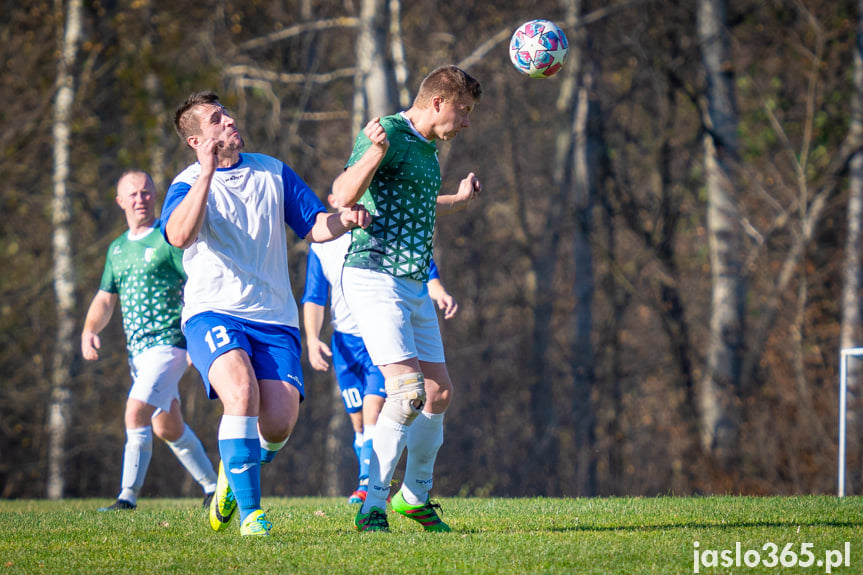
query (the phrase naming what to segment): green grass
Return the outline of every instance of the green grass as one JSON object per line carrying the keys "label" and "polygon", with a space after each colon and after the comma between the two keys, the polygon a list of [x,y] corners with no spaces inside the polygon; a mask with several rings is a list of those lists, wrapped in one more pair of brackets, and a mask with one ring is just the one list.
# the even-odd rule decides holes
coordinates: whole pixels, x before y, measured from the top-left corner
{"label": "green grass", "polygon": [[764,546],[772,541],[777,547],[777,560],[785,546],[799,555],[802,543],[812,544],[813,566],[805,568],[710,566],[710,553],[699,567],[700,573],[827,573],[826,552],[843,549],[850,542],[850,566],[833,567],[832,573],[863,573],[863,497],[808,496],[804,497],[603,498],[587,499],[512,499],[442,498],[444,518],[455,530],[449,534],[423,533],[417,524],[390,513],[391,533],[358,533],[352,528],[356,506],[348,506],[343,498],[264,498],[264,506],[275,527],[269,539],[241,539],[236,523],[222,534],[211,531],[198,499],[143,499],[135,512],[96,513],[95,509],[111,500],[0,501],[0,575],[16,573],[320,573],[330,575],[349,573],[425,575],[443,573],[693,573],[695,552],[731,550],[740,542],[742,551],[758,550],[763,561],[770,561]]}

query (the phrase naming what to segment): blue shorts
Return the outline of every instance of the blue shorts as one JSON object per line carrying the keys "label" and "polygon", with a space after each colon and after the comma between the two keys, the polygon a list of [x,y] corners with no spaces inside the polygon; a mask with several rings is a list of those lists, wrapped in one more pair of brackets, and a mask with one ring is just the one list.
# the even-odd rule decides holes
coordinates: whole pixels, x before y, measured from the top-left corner
{"label": "blue shorts", "polygon": [[367,395],[376,395],[386,398],[385,379],[382,373],[373,363],[361,337],[334,331],[331,339],[332,359],[334,368],[347,413],[355,413],[362,410],[363,398]]}
{"label": "blue shorts", "polygon": [[256,378],[284,381],[296,387],[300,393],[300,401],[304,400],[304,385],[300,358],[301,354],[300,331],[294,327],[250,321],[215,312],[205,312],[189,317],[184,326],[189,356],[201,375],[209,397],[213,400],[218,396],[211,386],[207,375],[214,360],[227,351],[239,348],[244,350],[250,359]]}

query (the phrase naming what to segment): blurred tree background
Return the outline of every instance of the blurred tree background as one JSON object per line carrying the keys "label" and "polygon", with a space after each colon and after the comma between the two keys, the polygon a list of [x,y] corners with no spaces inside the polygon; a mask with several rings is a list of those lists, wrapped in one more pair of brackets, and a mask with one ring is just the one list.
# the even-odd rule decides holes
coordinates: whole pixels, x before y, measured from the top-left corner
{"label": "blurred tree background", "polygon": [[[45,497],[51,449],[49,422],[58,384],[68,388],[68,426],[62,446],[63,497],[114,497],[118,487],[124,436],[122,412],[130,381],[119,316],[104,332],[101,360],[85,364],[76,350],[86,308],[99,283],[108,243],[126,229],[113,197],[117,177],[133,166],[152,172],[162,198],[172,177],[195,158],[172,131],[171,112],[190,92],[213,88],[235,115],[249,150],[274,155],[293,167],[323,198],[349,155],[356,130],[387,101],[406,108],[424,74],[444,63],[460,64],[483,83],[484,96],[467,131],[439,148],[446,194],[470,170],[484,181],[482,201],[438,220],[436,259],[461,311],[441,326],[456,391],[436,472],[435,492],[443,496],[569,496],[725,493],[776,494],[833,492],[836,485],[839,353],[859,341],[859,244],[859,172],[861,139],[860,4],[849,0],[700,0],[691,4],[664,0],[413,0],[218,0],[203,2],[152,0],[0,0],[0,375],[0,498]],[[331,379],[305,365],[307,398],[288,448],[264,472],[264,495],[347,495],[356,479],[351,430]],[[68,220],[77,324],[70,358],[60,361],[65,380],[57,381],[59,319],[56,289],[55,109],[66,20],[72,1],[80,4],[84,21],[71,73],[74,96],[69,116]],[[556,21],[571,43],[567,66],[553,79],[530,80],[511,67],[507,49],[513,29],[532,17]],[[215,460],[219,404],[206,399],[198,375],[190,368],[182,384],[185,415]],[[159,441],[142,496],[195,496],[197,487]],[[848,453],[848,489],[861,490],[860,392],[852,369]],[[292,281],[297,297],[302,291],[307,244],[289,234]],[[723,324],[728,304],[741,312]],[[721,299],[731,285],[738,303]]]}

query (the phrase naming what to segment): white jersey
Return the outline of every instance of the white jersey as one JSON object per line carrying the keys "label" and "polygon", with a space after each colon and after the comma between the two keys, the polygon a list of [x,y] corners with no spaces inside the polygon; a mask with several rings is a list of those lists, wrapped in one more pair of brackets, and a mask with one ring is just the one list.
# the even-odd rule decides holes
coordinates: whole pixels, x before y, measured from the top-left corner
{"label": "white jersey", "polygon": [[[183,265],[188,277],[184,293],[183,322],[193,315],[207,311],[218,312],[253,321],[299,327],[299,316],[290,281],[285,221],[302,239],[309,233],[319,212],[325,211],[323,204],[309,187],[287,166],[277,159],[262,154],[242,154],[236,166],[217,170],[212,180],[203,225],[195,242],[183,252]],[[162,233],[173,211],[200,175],[200,164],[196,162],[188,167],[175,178],[168,191],[162,213]]]}
{"label": "white jersey", "polygon": [[347,252],[351,242],[351,234],[348,233],[328,242],[311,244],[310,249],[320,261],[320,270],[330,285],[331,315],[331,323],[335,331],[360,337],[359,329],[351,314],[343,296],[341,281],[343,266]]}

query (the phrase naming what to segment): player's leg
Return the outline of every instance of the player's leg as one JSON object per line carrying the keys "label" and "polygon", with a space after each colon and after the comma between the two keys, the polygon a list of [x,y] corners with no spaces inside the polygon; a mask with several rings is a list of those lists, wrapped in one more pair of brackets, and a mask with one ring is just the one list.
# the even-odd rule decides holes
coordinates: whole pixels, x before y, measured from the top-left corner
{"label": "player's leg", "polygon": [[216,488],[217,475],[210,459],[199,438],[183,419],[179,399],[174,399],[169,412],[161,411],[153,416],[153,427],[155,435],[164,440],[184,467],[201,487],[205,497],[205,506],[209,504],[209,500]]}
{"label": "player's leg", "polygon": [[413,340],[411,321],[412,301],[425,291],[423,284],[412,280],[405,280],[369,270],[345,267],[342,278],[343,292],[373,362],[379,366],[384,376],[387,396],[376,427],[369,465],[368,495],[355,520],[358,530],[388,531],[385,513],[392,475],[406,445],[408,428],[421,410],[425,400],[425,389]]}
{"label": "player's leg", "polygon": [[452,399],[453,385],[447,370],[436,312],[430,299],[426,298],[418,307],[412,318],[414,325],[414,334],[420,360],[419,364],[425,378],[426,403],[422,412],[411,425],[408,435],[405,477],[402,487],[392,500],[393,509],[399,513],[417,521],[428,531],[450,531],[449,527],[441,520],[436,511],[437,506],[430,501],[429,493],[432,487],[434,465],[444,438],[443,427],[444,414]]}
{"label": "player's leg", "polygon": [[[270,461],[287,442],[298,420],[299,406],[304,397],[304,387],[302,374],[300,334],[299,329],[294,327],[246,322],[246,329],[253,352],[252,367],[257,378],[259,389],[258,416],[259,457],[264,461]],[[242,518],[241,535],[268,535],[272,525],[266,518],[260,506],[251,514]]]}
{"label": "player's leg", "polygon": [[443,426],[444,414],[451,400],[452,394],[452,384],[444,363],[435,363],[421,362],[426,384],[427,402],[423,411],[411,427],[408,437],[408,455],[406,466],[405,480],[401,489],[404,499],[411,505],[425,504],[428,500],[433,481],[433,470],[438,451],[443,443]]}
{"label": "player's leg", "polygon": [[159,407],[151,416],[154,435],[165,441],[181,463],[201,486],[205,496],[205,504],[209,503],[210,495],[214,492],[216,484],[216,472],[200,440],[191,428],[184,422],[180,405],[179,382],[188,367],[186,349],[169,346],[159,346],[153,349],[153,355],[150,359],[153,369],[159,375],[148,402]]}
{"label": "player's leg", "polygon": [[150,424],[150,416],[157,409],[153,406],[132,398],[128,397],[124,417],[124,421],[126,429],[126,441],[124,446],[121,482],[121,489],[116,502],[104,510],[131,509],[137,505],[137,498],[140,490],[143,485],[152,455],[153,430]]}
{"label": "player's leg", "polygon": [[357,353],[367,354],[360,336],[334,331],[331,341],[332,361],[334,371],[345,410],[349,417],[354,432],[353,447],[358,462],[358,486],[349,497],[348,503],[363,503],[366,494],[367,472],[363,474],[362,449],[365,441],[364,418],[363,413],[364,377],[362,359],[357,357]]}
{"label": "player's leg", "polygon": [[260,389],[248,355],[244,349],[235,348],[221,355],[212,363],[209,373],[210,385],[222,401],[223,411],[218,433],[219,450],[225,474],[232,493],[236,500],[241,520],[260,508],[261,495],[260,486],[260,441],[258,432]]}
{"label": "player's leg", "polygon": [[[361,489],[367,494],[370,461],[373,448],[373,442],[380,413],[383,407],[386,395],[385,386],[385,378],[378,368],[372,364],[369,357],[364,370],[365,387],[364,392],[362,413],[364,434],[364,440],[360,455],[360,479]],[[365,500],[365,494],[361,499]]]}
{"label": "player's leg", "polygon": [[[426,531],[450,531],[449,527],[442,521],[436,511],[437,505],[428,500],[428,491],[431,487],[434,462],[443,440],[443,413],[426,415],[426,411],[422,409],[412,421],[404,424],[404,442],[408,452],[405,477],[402,487],[392,498],[393,511],[420,523]],[[370,464],[370,483],[376,472],[376,456],[386,455],[387,441],[380,439],[393,435],[386,430],[400,428],[387,413],[386,403],[380,417],[374,441],[373,455]],[[416,376],[412,373],[399,376],[391,375],[394,365],[380,367],[382,371],[387,377],[388,402],[393,394],[392,380],[411,378]],[[415,365],[398,364],[403,369],[419,369],[419,362],[415,360]],[[405,499],[405,493],[412,495],[413,502]],[[383,476],[387,471],[382,465],[379,473]],[[417,497],[422,497],[424,491],[424,499],[420,502]],[[437,387],[438,383],[433,381],[432,387]],[[442,376],[432,370],[432,375]],[[411,490],[406,488],[410,484]],[[371,489],[367,501],[371,496]]]}
{"label": "player's leg", "polygon": [[209,520],[211,527],[218,531],[226,528],[241,504],[247,514],[260,506],[260,443],[257,429],[259,401],[259,388],[249,356],[251,349],[244,324],[235,318],[211,312],[206,312],[189,318],[184,328],[190,357],[201,375],[208,397],[222,400],[223,412],[218,431],[218,442],[221,459],[218,472],[216,489],[210,509]]}
{"label": "player's leg", "polygon": [[158,370],[153,368],[154,363],[152,359],[158,353],[151,348],[129,358],[130,371],[133,382],[127,399],[124,416],[124,424],[126,431],[126,440],[124,447],[121,489],[116,502],[109,507],[100,510],[134,509],[137,504],[137,497],[145,479],[152,455],[153,430],[151,424],[151,417],[158,407],[152,400],[158,383],[159,375]]}

